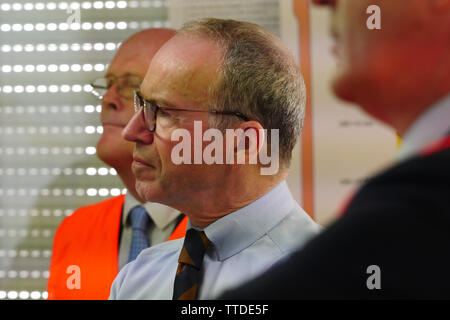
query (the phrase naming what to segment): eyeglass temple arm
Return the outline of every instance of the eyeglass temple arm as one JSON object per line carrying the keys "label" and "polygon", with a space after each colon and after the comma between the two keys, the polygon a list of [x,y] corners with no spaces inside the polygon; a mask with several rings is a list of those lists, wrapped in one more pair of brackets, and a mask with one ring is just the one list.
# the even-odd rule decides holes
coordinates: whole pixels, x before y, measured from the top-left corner
{"label": "eyeglass temple arm", "polygon": [[234,115],[240,117],[246,121],[249,121],[249,118],[239,112],[228,111],[224,111],[210,110],[212,111],[204,110],[194,110],[175,108],[171,108],[159,107],[160,109],[165,110],[185,111],[190,112],[203,112],[216,114],[229,115]]}

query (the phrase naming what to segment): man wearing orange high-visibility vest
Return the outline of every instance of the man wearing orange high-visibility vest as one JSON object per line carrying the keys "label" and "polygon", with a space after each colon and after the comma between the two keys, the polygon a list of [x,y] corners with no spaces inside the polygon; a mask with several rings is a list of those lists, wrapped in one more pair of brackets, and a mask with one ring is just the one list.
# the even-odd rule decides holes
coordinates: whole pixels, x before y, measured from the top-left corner
{"label": "man wearing orange high-visibility vest", "polygon": [[122,267],[136,258],[142,249],[165,241],[184,237],[188,218],[176,210],[160,204],[145,202],[135,190],[135,178],[131,170],[134,144],[126,141],[121,136],[122,130],[134,114],[133,103],[133,91],[138,89],[153,56],[164,43],[174,35],[174,31],[169,29],[148,29],[135,34],[122,44],[110,65],[104,78],[97,79],[91,84],[102,99],[101,121],[103,126],[103,133],[97,145],[97,154],[100,159],[115,169],[127,189],[127,193],[98,203],[80,208],[64,220],[56,232],[54,239],[48,284],[48,299],[108,299],[112,282]]}

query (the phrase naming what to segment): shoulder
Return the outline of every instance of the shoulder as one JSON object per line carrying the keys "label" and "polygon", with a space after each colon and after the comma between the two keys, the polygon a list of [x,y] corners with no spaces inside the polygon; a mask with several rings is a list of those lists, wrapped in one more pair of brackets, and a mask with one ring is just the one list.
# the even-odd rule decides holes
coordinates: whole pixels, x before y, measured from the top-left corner
{"label": "shoulder", "polygon": [[[447,200],[450,193],[450,166],[446,165],[450,160],[450,151],[446,150],[432,155],[412,158],[396,165],[369,180],[359,191],[343,215],[323,232],[293,254],[289,260],[250,285],[242,292],[255,299],[261,291],[263,297],[281,298],[362,298],[381,293],[383,297],[393,296],[402,297],[435,297],[438,288],[448,293],[448,271],[450,267],[450,260],[445,253],[447,249],[446,244],[450,242],[449,224],[450,200]],[[366,270],[370,265],[376,265],[381,268],[384,291],[375,292],[367,290],[366,281],[369,276]],[[402,288],[411,288],[406,296]]]}
{"label": "shoulder", "polygon": [[[422,164],[422,169],[427,170],[432,169],[436,169],[435,165],[436,166],[441,169],[443,169],[448,173],[450,172],[450,168],[445,165],[450,159],[450,147],[436,151],[434,152],[423,152],[415,156],[409,158],[399,163],[390,169],[407,168],[414,168],[418,164]],[[427,167],[423,167],[423,164],[427,164]]]}
{"label": "shoulder", "polygon": [[319,224],[317,224],[297,203],[286,216],[275,226],[266,233],[274,243],[279,247],[282,252],[289,252],[304,245],[312,238],[321,232],[322,228]]}
{"label": "shoulder", "polygon": [[184,237],[179,239],[168,241],[155,245],[143,250],[135,260],[135,267],[142,267],[143,265],[147,266],[149,262],[155,262],[161,260],[169,259],[175,255],[178,260],[178,256],[183,244]]}
{"label": "shoulder", "polygon": [[[450,179],[450,167],[448,164],[450,160],[450,148],[431,154],[413,157],[405,160],[387,169],[369,180],[370,183],[384,182],[388,178],[391,185],[397,181],[399,182],[406,180],[398,180],[399,178],[408,180],[406,182],[415,181],[422,183],[434,182],[437,177],[439,180],[446,179]],[[396,181],[391,181],[395,179]]]}
{"label": "shoulder", "polygon": [[399,211],[398,207],[411,209],[409,214],[418,213],[426,213],[430,219],[430,212],[442,211],[446,211],[450,210],[450,200],[448,196],[450,190],[450,148],[430,155],[414,157],[397,164],[372,178],[364,185],[360,189],[349,206],[345,215],[355,211],[375,211],[372,209],[378,209],[378,214],[385,214],[391,211]]}
{"label": "shoulder", "polygon": [[96,211],[96,212],[103,209],[109,209],[118,206],[122,206],[124,202],[124,195],[120,195],[112,198],[107,199],[103,201],[99,202],[89,205],[78,208],[70,217],[78,217],[84,213],[89,212]]}
{"label": "shoulder", "polygon": [[183,244],[184,238],[169,241],[153,246],[142,251],[135,260],[127,264],[119,273],[113,283],[111,289],[111,294],[110,299],[132,299],[145,297],[146,299],[158,297],[158,292],[163,291],[168,287],[167,282],[173,278],[170,274],[175,272],[178,264],[178,257]]}
{"label": "shoulder", "polygon": [[400,248],[428,248],[435,247],[437,243],[445,243],[450,240],[448,230],[450,226],[449,216],[450,208],[450,168],[448,164],[450,160],[450,149],[429,155],[411,158],[394,166],[369,180],[357,193],[341,218],[328,228],[321,239],[328,238],[331,244],[347,243],[344,247],[349,248],[348,243],[353,243],[351,248],[358,248],[358,255],[367,250],[378,251],[382,248],[387,252],[391,252],[393,258],[399,256]]}
{"label": "shoulder", "polygon": [[81,207],[76,210],[69,216],[65,218],[57,229],[57,233],[65,232],[64,233],[70,232],[70,230],[81,230],[73,227],[78,226],[83,227],[87,223],[92,223],[93,219],[100,219],[106,214],[110,216],[114,213],[119,214],[122,208],[124,200],[124,195],[120,195],[106,200],[89,205]]}

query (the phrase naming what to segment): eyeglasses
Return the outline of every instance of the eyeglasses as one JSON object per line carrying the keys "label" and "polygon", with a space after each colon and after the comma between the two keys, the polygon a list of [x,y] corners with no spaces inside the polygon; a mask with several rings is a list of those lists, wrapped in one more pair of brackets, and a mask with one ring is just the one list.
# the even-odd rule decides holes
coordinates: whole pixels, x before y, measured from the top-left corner
{"label": "eyeglasses", "polygon": [[149,131],[154,132],[156,128],[156,124],[157,116],[158,111],[174,111],[195,112],[199,112],[216,114],[227,115],[233,115],[239,117],[245,121],[249,121],[249,118],[242,114],[243,113],[229,111],[203,110],[182,109],[178,108],[163,107],[159,107],[155,102],[143,99],[138,91],[134,91],[134,102],[135,112],[139,112],[143,108],[143,118],[147,128]]}
{"label": "eyeglasses", "polygon": [[117,82],[117,92],[121,97],[131,99],[134,95],[134,91],[140,87],[142,80],[139,76],[131,75],[126,75],[119,77],[109,76],[96,79],[90,84],[94,89],[90,92],[99,98],[102,99],[110,87],[111,88]]}

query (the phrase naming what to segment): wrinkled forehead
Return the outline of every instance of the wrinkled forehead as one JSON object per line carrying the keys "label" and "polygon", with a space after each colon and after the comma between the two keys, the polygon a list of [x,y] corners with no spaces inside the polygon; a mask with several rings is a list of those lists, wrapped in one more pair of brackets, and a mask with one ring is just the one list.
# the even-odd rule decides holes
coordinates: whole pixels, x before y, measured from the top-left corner
{"label": "wrinkled forehead", "polygon": [[188,99],[192,99],[192,101],[201,101],[207,98],[209,87],[217,81],[222,59],[222,50],[214,42],[198,37],[189,37],[181,35],[177,35],[166,43],[156,54],[150,65],[141,87],[142,94],[149,98],[155,99],[159,96],[175,95],[181,98]]}

